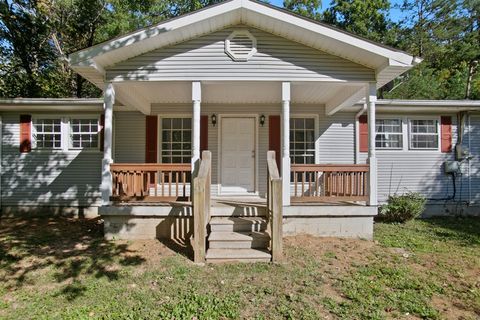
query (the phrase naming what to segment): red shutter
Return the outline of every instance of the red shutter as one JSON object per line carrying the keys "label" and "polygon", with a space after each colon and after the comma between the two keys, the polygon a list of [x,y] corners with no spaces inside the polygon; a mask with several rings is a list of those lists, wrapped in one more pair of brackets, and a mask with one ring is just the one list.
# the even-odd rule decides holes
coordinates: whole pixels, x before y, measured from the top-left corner
{"label": "red shutter", "polygon": [[157,163],[157,151],[158,143],[157,128],[158,120],[157,116],[146,116],[146,127],[145,158],[145,163]]}
{"label": "red shutter", "polygon": [[104,114],[101,114],[100,119],[100,151],[104,151],[104,134],[105,118]]}
{"label": "red shutter", "polygon": [[209,117],[206,115],[202,115],[200,121],[200,153],[201,155],[203,151],[208,150],[208,125]]}
{"label": "red shutter", "polygon": [[275,151],[276,159],[278,168],[282,167],[281,166],[281,160],[280,162],[281,156],[281,121],[280,116],[276,115],[273,115],[269,116],[269,150]]}
{"label": "red shutter", "polygon": [[19,148],[21,153],[27,153],[31,151],[31,115],[20,115],[20,144]]}
{"label": "red shutter", "polygon": [[367,115],[363,115],[359,117],[359,151],[362,152],[368,152],[368,143],[369,139],[368,134],[368,120]]}
{"label": "red shutter", "polygon": [[441,152],[447,153],[452,151],[452,117],[450,116],[441,116]]}

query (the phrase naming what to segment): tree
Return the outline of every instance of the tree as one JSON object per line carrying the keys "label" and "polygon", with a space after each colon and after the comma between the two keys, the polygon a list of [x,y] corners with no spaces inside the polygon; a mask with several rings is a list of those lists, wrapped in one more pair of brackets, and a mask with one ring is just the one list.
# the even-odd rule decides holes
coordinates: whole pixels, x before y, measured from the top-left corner
{"label": "tree", "polygon": [[478,89],[473,86],[478,70],[478,65],[480,58],[480,1],[476,0],[448,0],[438,1],[434,2],[435,8],[435,19],[438,23],[433,34],[437,42],[444,44],[442,47],[442,57],[434,63],[440,67],[452,68],[456,70],[464,69],[466,74],[464,84],[464,98],[468,99],[472,97],[474,90]]}
{"label": "tree", "polygon": [[47,17],[45,2],[32,0],[1,0],[0,5],[0,53],[2,54],[0,68],[0,73],[2,80],[0,94],[4,96],[16,96],[39,97],[44,93],[44,83],[55,68],[55,55],[50,44],[50,22]]}
{"label": "tree", "polygon": [[323,20],[328,23],[332,24],[350,32],[378,42],[387,43],[389,42],[387,38],[388,34],[389,21],[387,15],[390,5],[389,0],[367,0],[363,1],[351,0],[332,0],[330,7],[323,13]]}
{"label": "tree", "polygon": [[[401,7],[409,16],[398,25],[400,38],[398,43],[399,47],[413,54],[424,58],[424,63],[412,70],[405,76],[396,80],[393,88],[385,96],[400,98],[432,98],[449,99],[480,98],[480,81],[478,73],[478,61],[480,57],[479,10],[480,2],[473,0],[426,0],[412,1],[406,0]],[[423,83],[419,77],[426,75],[428,82]],[[429,81],[432,85],[428,86]]]}
{"label": "tree", "polygon": [[321,15],[320,11],[321,7],[321,0],[284,0],[283,5],[285,8],[300,15],[314,19],[319,20],[321,19]]}

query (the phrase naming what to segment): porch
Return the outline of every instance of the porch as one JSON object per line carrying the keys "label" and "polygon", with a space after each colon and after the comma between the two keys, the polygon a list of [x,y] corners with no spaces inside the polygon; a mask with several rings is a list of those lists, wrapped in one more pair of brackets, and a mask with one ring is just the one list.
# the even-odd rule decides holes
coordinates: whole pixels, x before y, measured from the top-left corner
{"label": "porch", "polygon": [[[137,163],[120,164],[114,163],[110,165],[112,177],[112,192],[111,201],[114,206],[155,206],[176,205],[191,206],[191,187],[192,181],[191,166],[187,164]],[[369,166],[364,164],[339,165],[329,164],[291,164],[289,188],[290,200],[290,206],[305,206],[309,205],[334,206],[356,206],[365,205],[368,200],[368,180]],[[246,194],[242,196],[218,195],[212,198],[212,203],[218,206],[265,205],[266,201],[265,195],[257,195],[253,196]]]}
{"label": "porch", "polygon": [[278,261],[282,259],[282,234],[310,233],[314,235],[369,238],[372,233],[372,220],[377,208],[364,205],[369,196],[367,186],[369,167],[364,165],[293,165],[290,176],[291,206],[283,206],[283,181],[279,174],[274,151],[269,151],[267,157],[267,190],[266,197],[254,196],[211,196],[211,152],[203,151],[198,170],[193,181],[189,165],[179,164],[112,164],[112,205],[102,207],[100,211],[105,221],[105,237],[110,238],[168,238],[185,247],[192,246],[196,262],[249,261]]}
{"label": "porch", "polygon": [[[326,114],[328,107],[321,105],[290,104],[292,83],[262,83],[281,90],[257,93],[282,103],[222,105],[202,102],[202,93],[209,92],[204,88],[215,88],[216,84],[191,82],[191,105],[184,104],[168,105],[164,103],[152,104],[152,114],[144,117],[132,112],[116,112],[116,118],[126,122],[115,122],[116,131],[115,138],[109,136],[109,126],[113,132],[113,121],[108,113],[114,108],[109,98],[114,98],[114,85],[108,84],[106,94],[104,179],[102,185],[104,206],[99,210],[105,221],[105,234],[107,238],[163,237],[176,239],[185,246],[191,245],[197,262],[282,260],[281,240],[284,234],[310,233],[319,236],[334,236],[371,238],[373,233],[373,218],[376,214],[375,148],[369,148],[368,164],[359,162],[353,164],[342,156],[344,151],[337,153],[336,133],[331,127],[345,124],[331,122]],[[145,141],[136,141],[136,146],[144,144],[145,162],[125,162],[136,155],[131,149],[129,142],[139,131],[135,125],[144,120]],[[374,83],[366,86],[369,116],[374,118],[375,97],[371,96],[376,87]],[[231,82],[228,88],[234,91],[240,88],[255,90],[253,82],[237,83]],[[356,133],[353,131],[344,150],[353,154]],[[355,114],[343,115],[352,130],[355,122]],[[305,94],[305,87],[296,84],[297,94]],[[325,159],[336,159],[337,163],[325,163]],[[112,155],[120,161],[108,161]],[[232,95],[241,100],[239,92]],[[322,87],[318,82],[310,87]],[[108,147],[116,149],[114,154]],[[278,92],[282,98],[275,98]]]}

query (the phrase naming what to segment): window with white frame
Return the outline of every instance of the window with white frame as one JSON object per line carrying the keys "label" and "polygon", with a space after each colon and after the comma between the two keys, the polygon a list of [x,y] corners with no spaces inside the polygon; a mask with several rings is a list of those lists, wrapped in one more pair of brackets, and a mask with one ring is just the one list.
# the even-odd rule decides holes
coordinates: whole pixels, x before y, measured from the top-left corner
{"label": "window with white frame", "polygon": [[315,118],[291,118],[290,123],[290,155],[292,164],[315,164]]}
{"label": "window with white frame", "polygon": [[377,149],[403,149],[403,140],[402,119],[376,119],[376,131],[375,144]]}
{"label": "window with white frame", "polygon": [[93,149],[99,147],[99,119],[95,117],[90,118],[72,118],[70,121],[70,147],[74,149]]}
{"label": "window with white frame", "polygon": [[438,149],[439,145],[438,120],[432,119],[410,119],[409,126],[409,131],[410,149]]}
{"label": "window with white frame", "polygon": [[191,125],[191,118],[162,118],[161,124],[162,126],[161,130],[162,144],[161,153],[162,163],[189,163],[191,160],[191,136],[192,132]]}
{"label": "window with white frame", "polygon": [[33,128],[32,132],[33,138],[33,144],[34,148],[41,149],[62,149],[62,122],[60,118],[34,118],[32,122],[33,122]]}

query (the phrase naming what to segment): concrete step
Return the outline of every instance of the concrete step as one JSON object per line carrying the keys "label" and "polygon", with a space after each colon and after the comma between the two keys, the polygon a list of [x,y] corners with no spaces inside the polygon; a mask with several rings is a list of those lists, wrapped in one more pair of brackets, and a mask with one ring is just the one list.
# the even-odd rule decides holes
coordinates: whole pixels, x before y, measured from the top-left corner
{"label": "concrete step", "polygon": [[265,232],[217,232],[211,232],[208,239],[209,243],[209,248],[216,249],[230,249],[253,248],[262,248],[264,249],[268,247],[270,238],[269,234]]}
{"label": "concrete step", "polygon": [[268,251],[264,250],[256,249],[211,249],[207,249],[206,258],[207,263],[235,262],[271,262],[271,255]]}
{"label": "concrete step", "polygon": [[257,232],[265,231],[267,226],[266,220],[264,218],[256,217],[212,217],[209,223],[211,232],[246,232],[259,231]]}
{"label": "concrete step", "polygon": [[266,207],[263,205],[223,205],[213,204],[211,211],[211,216],[245,217],[262,217],[266,216]]}

